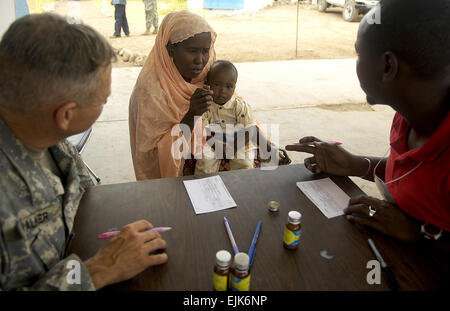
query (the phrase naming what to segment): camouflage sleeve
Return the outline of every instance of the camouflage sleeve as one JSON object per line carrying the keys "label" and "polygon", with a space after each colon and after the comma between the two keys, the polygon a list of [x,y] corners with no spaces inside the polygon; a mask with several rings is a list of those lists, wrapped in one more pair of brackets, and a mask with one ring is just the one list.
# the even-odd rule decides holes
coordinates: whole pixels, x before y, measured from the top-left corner
{"label": "camouflage sleeve", "polygon": [[80,155],[75,147],[70,143],[66,140],[64,140],[60,142],[60,144],[61,148],[74,159],[76,165],[78,169],[78,174],[80,178],[80,183],[83,188],[86,189],[95,185],[91,178],[91,177]]}
{"label": "camouflage sleeve", "polygon": [[[50,270],[44,274],[30,286],[22,286],[14,288],[8,288],[5,283],[8,282],[8,276],[2,272],[0,276],[0,290],[8,289],[21,290],[55,291],[94,291],[95,288],[91,278],[84,264],[78,256],[73,254],[59,262]],[[4,254],[2,254],[0,261],[0,265],[3,271],[3,264]]]}
{"label": "camouflage sleeve", "polygon": [[73,254],[59,262],[30,288],[32,290],[56,290],[79,291],[93,291],[95,288],[91,278],[82,260],[77,255]]}
{"label": "camouflage sleeve", "polygon": [[6,251],[5,245],[3,241],[3,235],[1,230],[0,232],[0,282],[0,291],[5,290],[5,285],[7,281],[7,277],[6,273],[8,269],[6,268],[9,266],[9,262],[8,257]]}

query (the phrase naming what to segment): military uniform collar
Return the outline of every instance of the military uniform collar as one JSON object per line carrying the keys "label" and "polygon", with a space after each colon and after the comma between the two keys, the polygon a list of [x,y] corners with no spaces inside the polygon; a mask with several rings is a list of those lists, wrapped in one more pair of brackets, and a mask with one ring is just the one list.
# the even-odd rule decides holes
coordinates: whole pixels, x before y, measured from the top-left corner
{"label": "military uniform collar", "polygon": [[56,194],[53,188],[49,182],[41,166],[34,161],[20,140],[17,139],[1,117],[0,118],[0,149],[6,156],[24,180],[28,187],[31,195],[32,202],[33,206],[47,202],[53,201],[56,196]]}

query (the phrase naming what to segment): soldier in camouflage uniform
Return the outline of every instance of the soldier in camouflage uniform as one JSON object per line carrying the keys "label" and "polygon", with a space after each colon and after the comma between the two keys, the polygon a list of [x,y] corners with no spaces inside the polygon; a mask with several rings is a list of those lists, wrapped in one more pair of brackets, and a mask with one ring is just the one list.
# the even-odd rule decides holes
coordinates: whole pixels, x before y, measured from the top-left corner
{"label": "soldier in camouflage uniform", "polygon": [[142,231],[152,226],[149,222],[142,220],[124,227],[119,235],[112,239],[101,248],[95,256],[83,262],[76,254],[67,254],[67,247],[73,235],[73,224],[79,203],[86,188],[94,185],[76,149],[63,138],[90,128],[100,114],[110,92],[111,76],[111,60],[115,58],[112,48],[102,36],[88,26],[69,24],[64,18],[51,14],[27,15],[15,21],[4,35],[0,44],[0,280],[0,290],[20,289],[25,290],[93,290],[134,276],[150,266],[167,261],[167,255],[148,255],[152,251],[165,248],[165,241],[152,231]]}
{"label": "soldier in camouflage uniform", "polygon": [[152,25],[154,27],[153,34],[157,34],[159,25],[158,21],[157,2],[156,0],[143,0],[145,6],[146,22],[146,32],[144,32],[144,35],[150,35],[151,33],[151,29]]}
{"label": "soldier in camouflage uniform", "polygon": [[[0,214],[2,234],[0,240],[2,272],[0,276],[0,287],[5,290],[29,287],[36,289],[77,289],[68,285],[65,277],[68,271],[66,266],[69,261],[74,259],[82,262],[74,253],[67,257],[65,248],[72,235],[71,229],[76,210],[85,188],[93,185],[90,177],[76,151],[68,142],[63,141],[48,149],[57,167],[67,177],[65,189],[59,178],[32,158],[25,146],[16,138],[0,117],[0,164],[2,177],[0,181]],[[85,268],[81,264],[82,280],[80,289],[85,290],[93,289],[93,285]],[[30,277],[34,278],[37,282],[30,283]]]}

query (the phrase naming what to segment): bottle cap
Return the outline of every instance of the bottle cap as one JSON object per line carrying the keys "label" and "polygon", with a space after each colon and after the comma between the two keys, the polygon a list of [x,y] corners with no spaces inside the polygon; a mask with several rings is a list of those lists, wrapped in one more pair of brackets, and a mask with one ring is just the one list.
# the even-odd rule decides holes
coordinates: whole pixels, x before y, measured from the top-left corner
{"label": "bottle cap", "polygon": [[249,266],[249,256],[245,253],[239,252],[241,253],[236,254],[234,258],[234,267],[238,270],[247,270]]}
{"label": "bottle cap", "polygon": [[296,225],[296,224],[300,224],[302,216],[301,213],[300,213],[296,211],[290,211],[288,214],[288,221],[293,224]]}
{"label": "bottle cap", "polygon": [[223,267],[225,268],[229,266],[231,262],[231,255],[228,251],[224,250],[223,250],[216,252],[216,263],[219,267]]}
{"label": "bottle cap", "polygon": [[268,203],[269,209],[270,211],[277,212],[279,209],[280,203],[276,201],[271,201]]}

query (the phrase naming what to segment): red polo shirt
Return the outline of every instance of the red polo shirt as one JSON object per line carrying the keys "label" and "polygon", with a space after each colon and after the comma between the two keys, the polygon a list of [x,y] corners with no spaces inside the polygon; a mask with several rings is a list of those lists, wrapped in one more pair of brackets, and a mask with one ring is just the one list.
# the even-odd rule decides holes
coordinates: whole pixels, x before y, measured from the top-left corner
{"label": "red polo shirt", "polygon": [[431,224],[450,232],[450,181],[449,177],[450,165],[450,112],[426,143],[419,148],[408,150],[407,145],[408,125],[405,120],[400,114],[396,113],[393,120],[390,136],[391,151],[386,166],[386,182],[402,176],[416,167],[419,163],[424,162],[415,170],[403,178],[388,185],[388,189],[398,205],[403,211],[412,217]]}

